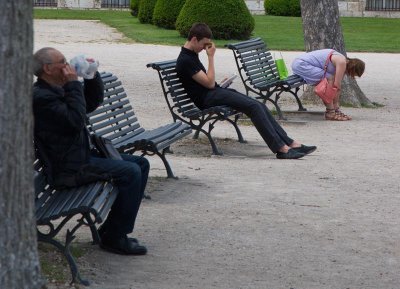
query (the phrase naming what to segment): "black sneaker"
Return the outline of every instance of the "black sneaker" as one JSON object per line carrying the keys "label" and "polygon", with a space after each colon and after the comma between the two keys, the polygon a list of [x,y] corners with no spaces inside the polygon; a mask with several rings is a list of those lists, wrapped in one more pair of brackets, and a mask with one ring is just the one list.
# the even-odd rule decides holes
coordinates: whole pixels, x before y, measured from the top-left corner
{"label": "black sneaker", "polygon": [[307,146],[302,144],[301,146],[296,148],[291,148],[296,151],[304,154],[307,155],[315,151],[318,148],[315,146]]}
{"label": "black sneaker", "polygon": [[100,242],[100,247],[104,250],[114,253],[124,255],[144,255],[148,252],[146,247],[132,241],[127,237],[126,236],[115,240],[109,240],[105,239]]}
{"label": "black sneaker", "polygon": [[297,151],[293,149],[289,149],[287,153],[279,152],[276,153],[276,158],[281,159],[297,159],[301,158],[306,155],[305,154]]}

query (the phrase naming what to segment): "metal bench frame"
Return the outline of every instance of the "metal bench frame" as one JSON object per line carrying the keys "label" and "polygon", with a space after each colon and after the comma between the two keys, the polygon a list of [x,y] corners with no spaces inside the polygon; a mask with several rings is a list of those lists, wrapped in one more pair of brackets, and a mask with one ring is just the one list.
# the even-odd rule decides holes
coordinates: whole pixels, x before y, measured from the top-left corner
{"label": "metal bench frame", "polygon": [[[301,77],[293,74],[282,80],[279,77],[276,65],[273,58],[264,41],[260,38],[256,38],[245,41],[231,44],[226,44],[225,46],[233,51],[234,58],[247,95],[249,96],[249,92],[256,94],[256,99],[261,100],[265,105],[267,100],[274,105],[280,119],[285,119],[278,103],[279,98],[283,92],[287,92],[294,96],[297,102],[299,108],[298,111],[306,111],[301,102],[298,96],[298,91],[305,83]],[[275,97],[273,100],[272,96],[275,92]]]}
{"label": "metal bench frame", "polygon": [[110,139],[119,152],[128,153],[133,153],[137,151],[141,151],[143,155],[158,155],[163,162],[166,169],[168,178],[176,178],[173,173],[165,154],[171,152],[170,145],[191,133],[191,129],[189,125],[181,122],[175,122],[150,130],[146,130],[140,125],[127,96],[122,84],[114,74],[103,72],[101,75],[105,88],[105,95],[103,103],[94,111],[88,115],[88,128],[90,132],[104,137]]}
{"label": "metal bench frame", "polygon": [[[176,72],[176,59],[166,61],[150,63],[146,66],[155,69],[158,73],[163,93],[174,122],[180,121],[190,125],[193,130],[195,130],[194,139],[198,139],[200,131],[201,132],[206,135],[212,148],[212,153],[215,155],[222,155],[222,152],[218,150],[216,144],[211,135],[211,133],[215,126],[215,123],[219,121],[227,121],[233,125],[237,134],[239,143],[246,143],[237,124],[238,120],[242,114],[228,106],[218,106],[202,110],[198,108],[188,96]],[[208,122],[208,129],[204,129],[204,127]]]}
{"label": "metal bench frame", "polygon": [[[71,284],[77,282],[86,286],[91,283],[87,280],[82,278],[80,274],[75,260],[71,253],[70,248],[71,243],[76,237],[75,233],[83,225],[89,226],[92,236],[93,244],[98,244],[100,241],[96,225],[102,223],[109,211],[117,196],[118,192],[109,182],[98,182],[74,188],[70,188],[62,190],[56,190],[48,184],[41,168],[37,166],[38,161],[36,161],[36,169],[34,178],[35,182],[35,211],[37,227],[37,233],[38,241],[50,244],[56,247],[65,257],[69,265],[72,277]],[[71,218],[81,215],[72,229],[67,229],[64,243],[56,239],[57,236]]]}

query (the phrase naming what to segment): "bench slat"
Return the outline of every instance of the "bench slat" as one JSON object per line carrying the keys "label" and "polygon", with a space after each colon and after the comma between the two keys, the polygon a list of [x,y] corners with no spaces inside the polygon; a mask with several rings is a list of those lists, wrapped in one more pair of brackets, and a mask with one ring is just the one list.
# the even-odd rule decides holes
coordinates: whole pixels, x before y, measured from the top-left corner
{"label": "bench slat", "polygon": [[95,216],[95,221],[99,223],[102,223],[105,219],[113,204],[117,196],[118,192],[117,188],[113,187],[110,183],[108,183],[104,186],[103,191],[103,193],[96,199],[94,203],[91,207],[91,213],[98,212]]}
{"label": "bench slat", "polygon": [[[116,118],[123,118],[123,116],[126,116],[126,118],[134,117],[135,115],[133,111],[128,107],[123,107],[119,110],[116,110],[99,115],[100,116],[92,117],[89,121],[90,125],[93,127],[100,124],[109,119]],[[92,128],[95,130],[97,130],[97,128]]]}
{"label": "bench slat", "polygon": [[97,125],[92,125],[92,130],[97,132],[103,135],[105,134],[109,134],[111,132],[119,131],[123,128],[128,128],[129,126],[129,130],[133,130],[137,128],[141,128],[136,117],[130,112],[131,113],[124,114],[120,116],[112,118],[108,118],[108,119],[100,123],[95,124]]}
{"label": "bench slat", "polygon": [[127,98],[126,100],[116,103],[113,104],[108,106],[102,106],[97,109],[88,115],[90,117],[94,115],[95,115],[106,112],[107,111],[114,110],[124,106],[128,104],[129,104],[129,100]]}

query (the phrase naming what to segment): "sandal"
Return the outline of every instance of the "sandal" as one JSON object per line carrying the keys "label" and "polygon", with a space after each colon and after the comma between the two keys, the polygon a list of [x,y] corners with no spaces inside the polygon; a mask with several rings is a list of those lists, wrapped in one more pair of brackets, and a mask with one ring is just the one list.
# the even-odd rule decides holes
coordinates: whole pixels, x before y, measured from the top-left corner
{"label": "sandal", "polygon": [[338,108],[336,108],[335,111],[335,113],[340,115],[342,117],[347,119],[345,120],[352,120],[352,117],[345,114]]}
{"label": "sandal", "polygon": [[325,120],[334,121],[346,121],[350,120],[349,116],[346,115],[340,112],[340,109],[338,113],[336,110],[337,109],[326,109],[325,116]]}

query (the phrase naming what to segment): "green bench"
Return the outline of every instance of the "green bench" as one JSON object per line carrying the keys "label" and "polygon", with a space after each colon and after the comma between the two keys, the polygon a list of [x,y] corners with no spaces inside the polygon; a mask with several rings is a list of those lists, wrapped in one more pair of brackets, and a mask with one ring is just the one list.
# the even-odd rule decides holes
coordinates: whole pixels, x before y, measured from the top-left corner
{"label": "green bench", "polygon": [[[218,155],[222,155],[222,152],[219,151],[211,134],[212,131],[216,122],[221,121],[226,121],[233,125],[237,134],[239,142],[245,142],[237,123],[241,113],[227,106],[218,106],[202,110],[198,108],[188,96],[176,72],[176,60],[167,60],[169,61],[156,62],[147,64],[147,66],[155,69],[158,73],[165,99],[174,121],[188,124],[195,132],[194,139],[198,138],[200,132],[206,135],[211,146],[213,154]],[[204,127],[208,124],[208,129]]]}
{"label": "green bench", "polygon": [[255,98],[261,101],[265,104],[267,100],[274,105],[280,119],[284,119],[281,109],[278,103],[280,97],[283,92],[288,92],[296,99],[299,111],[306,111],[301,102],[298,95],[299,90],[305,83],[301,77],[293,74],[282,80],[279,77],[276,65],[270,51],[264,41],[260,38],[256,38],[245,41],[226,45],[225,46],[233,51],[234,58],[247,95],[251,92],[255,94]]}
{"label": "green bench", "polygon": [[[106,217],[117,196],[118,192],[110,182],[101,181],[78,187],[59,190],[52,188],[47,182],[41,166],[39,160],[36,160],[34,165],[35,169],[34,181],[35,187],[35,212],[37,227],[37,233],[38,241],[50,244],[56,247],[65,257],[69,265],[71,271],[72,279],[71,283],[77,282],[86,286],[90,284],[88,280],[83,279],[80,274],[75,260],[70,250],[71,243],[76,237],[75,233],[83,224],[90,227],[93,244],[98,244],[100,241],[96,225],[102,223]],[[68,222],[77,216],[76,224],[71,229],[67,229],[64,243],[58,239],[59,234]]]}
{"label": "green bench", "polygon": [[101,75],[105,88],[105,95],[103,103],[94,111],[88,114],[88,128],[90,132],[109,139],[120,153],[133,153],[138,151],[145,155],[156,155],[160,157],[164,164],[169,178],[175,178],[173,172],[165,155],[166,153],[170,152],[170,147],[173,143],[190,134],[192,130],[190,126],[179,121],[175,122],[150,130],[144,129],[140,124],[134,112],[133,108],[121,83],[115,75],[103,72]]}

